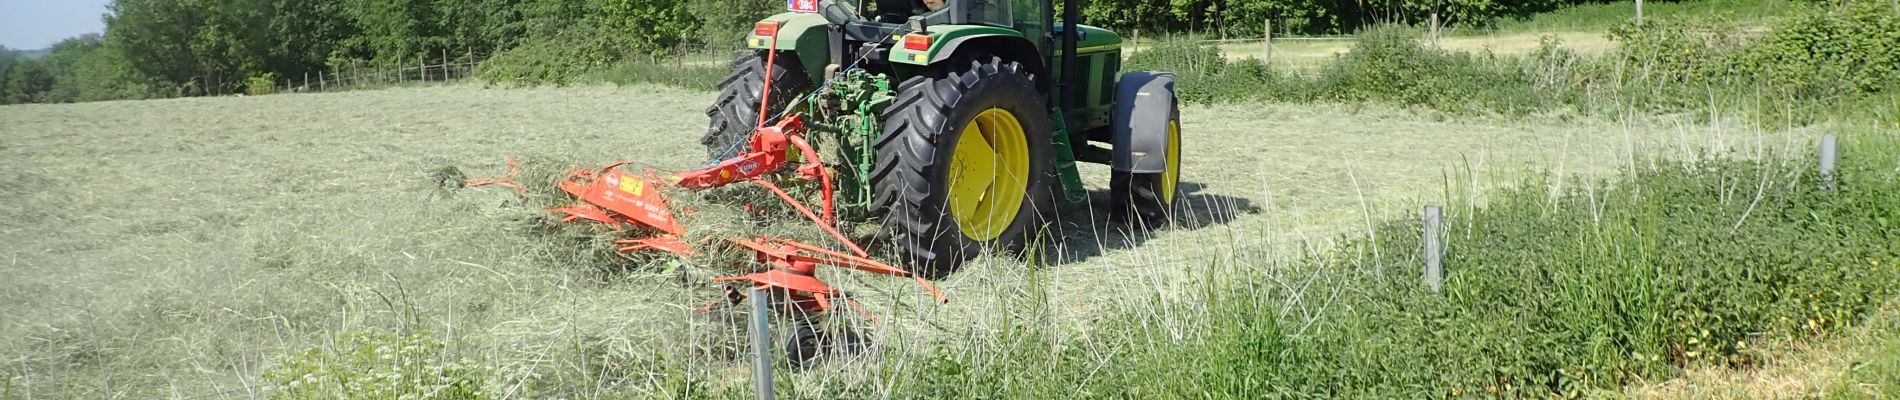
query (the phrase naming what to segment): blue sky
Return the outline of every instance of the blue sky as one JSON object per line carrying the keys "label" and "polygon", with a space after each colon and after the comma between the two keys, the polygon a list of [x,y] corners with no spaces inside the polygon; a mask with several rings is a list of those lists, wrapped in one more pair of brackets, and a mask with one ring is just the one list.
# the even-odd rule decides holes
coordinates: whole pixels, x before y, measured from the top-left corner
{"label": "blue sky", "polygon": [[107,5],[112,0],[0,0],[0,45],[15,49],[38,49],[45,48],[62,39],[87,33],[104,32],[103,16],[107,11]]}

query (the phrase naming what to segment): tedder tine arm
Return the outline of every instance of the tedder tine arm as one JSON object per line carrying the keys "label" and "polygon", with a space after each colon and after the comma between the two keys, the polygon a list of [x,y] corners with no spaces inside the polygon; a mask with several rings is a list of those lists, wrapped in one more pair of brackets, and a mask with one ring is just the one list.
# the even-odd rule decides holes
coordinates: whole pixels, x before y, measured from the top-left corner
{"label": "tedder tine arm", "polygon": [[[811,175],[815,175],[820,180],[823,205],[823,224],[829,225],[835,222],[835,218],[832,181],[829,175],[824,169],[821,159],[809,142],[799,136],[788,136],[789,141],[802,152],[807,159],[808,164],[800,168],[800,172]],[[808,167],[812,171],[804,171]]]}
{"label": "tedder tine arm", "polygon": [[860,257],[868,257],[868,253],[814,213],[776,185],[768,181],[755,178],[754,181],[765,187],[792,206],[808,219],[819,225],[822,229],[845,245]]}
{"label": "tedder tine arm", "polygon": [[[923,287],[940,303],[947,303],[947,298],[928,280],[902,269],[864,257],[855,256],[817,247],[809,244],[778,238],[759,238],[760,241],[794,248],[798,250],[816,254],[820,256],[796,255],[791,255],[801,261],[810,262],[874,273],[905,277],[911,277]],[[757,244],[758,248],[771,248],[767,245]]]}

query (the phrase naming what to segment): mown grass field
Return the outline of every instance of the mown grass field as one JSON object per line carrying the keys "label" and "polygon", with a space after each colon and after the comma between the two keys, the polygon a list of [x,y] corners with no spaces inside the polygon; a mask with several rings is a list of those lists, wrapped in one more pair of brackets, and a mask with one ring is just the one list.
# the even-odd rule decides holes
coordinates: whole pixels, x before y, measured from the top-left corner
{"label": "mown grass field", "polygon": [[[656,86],[498,89],[459,85],[340,93],[0,107],[0,243],[0,370],[9,396],[32,398],[222,398],[264,396],[262,374],[305,347],[339,346],[350,332],[398,327],[426,330],[492,371],[490,382],[501,395],[665,395],[649,369],[679,364],[719,385],[746,386],[743,366],[730,354],[744,333],[693,309],[719,294],[700,272],[664,268],[598,273],[598,257],[573,243],[533,233],[535,210],[504,190],[444,184],[451,168],[472,177],[501,175],[507,158],[593,165],[632,159],[670,170],[696,167],[704,154],[697,144],[710,94]],[[1608,175],[1657,157],[1689,157],[1714,148],[1749,155],[1811,142],[1813,131],[1767,132],[1745,125],[1654,116],[1615,120],[1549,114],[1517,119],[1460,118],[1381,106],[1230,104],[1185,108],[1186,166],[1193,221],[1150,235],[1129,235],[1092,207],[1062,211],[1063,236],[1037,274],[1013,257],[985,257],[939,283],[952,302],[936,307],[905,281],[843,274],[833,277],[885,319],[866,328],[887,344],[945,344],[996,326],[1020,309],[1021,294],[1046,289],[1051,330],[1088,330],[1102,307],[1124,297],[1176,296],[1197,278],[1189,264],[1249,249],[1276,249],[1290,256],[1392,217],[1408,218],[1420,203],[1470,195],[1538,173]],[[864,365],[903,363],[901,359],[872,358],[828,364],[820,372],[791,375],[806,388],[853,384]],[[1105,169],[1084,169],[1101,205]]]}

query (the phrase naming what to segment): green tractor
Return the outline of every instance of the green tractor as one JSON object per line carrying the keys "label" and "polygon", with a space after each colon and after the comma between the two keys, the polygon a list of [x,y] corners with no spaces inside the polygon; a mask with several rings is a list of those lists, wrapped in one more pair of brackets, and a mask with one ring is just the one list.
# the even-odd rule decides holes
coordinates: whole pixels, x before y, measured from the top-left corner
{"label": "green tractor", "polygon": [[733,156],[757,127],[789,114],[803,115],[828,168],[841,180],[835,191],[845,215],[861,220],[878,220],[903,263],[927,276],[944,276],[984,248],[1020,249],[1027,237],[1041,232],[1058,207],[1083,203],[1088,196],[1076,166],[1077,161],[1112,165],[1111,193],[1117,214],[1140,226],[1165,222],[1180,199],[1180,125],[1171,73],[1120,72],[1122,39],[1115,32],[1079,23],[1078,0],[1064,1],[1061,21],[1056,21],[1053,0],[874,0],[872,4],[825,0],[787,0],[790,11],[759,21],[745,43],[752,50],[735,61],[732,72],[719,83],[719,95],[707,111],[712,120],[702,142],[715,160]]}

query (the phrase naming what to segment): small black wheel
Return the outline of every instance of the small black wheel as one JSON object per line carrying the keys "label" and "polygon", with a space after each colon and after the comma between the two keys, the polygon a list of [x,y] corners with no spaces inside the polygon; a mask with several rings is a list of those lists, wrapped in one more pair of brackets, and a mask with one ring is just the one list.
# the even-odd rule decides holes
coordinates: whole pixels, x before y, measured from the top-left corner
{"label": "small black wheel", "polygon": [[787,361],[792,368],[801,369],[811,365],[825,357],[840,357],[858,353],[868,347],[863,337],[848,329],[840,327],[825,327],[810,323],[795,323],[795,327],[787,339],[784,349]]}
{"label": "small black wheel", "polygon": [[[707,150],[709,159],[730,157],[744,151],[740,148],[758,123],[760,98],[765,81],[767,54],[760,52],[750,52],[733,61],[731,72],[718,83],[718,96],[705,112],[710,118],[708,130],[700,140]],[[812,86],[809,76],[795,54],[781,51],[772,61],[772,88],[767,111],[769,117],[782,111],[794,98],[811,90]]]}

